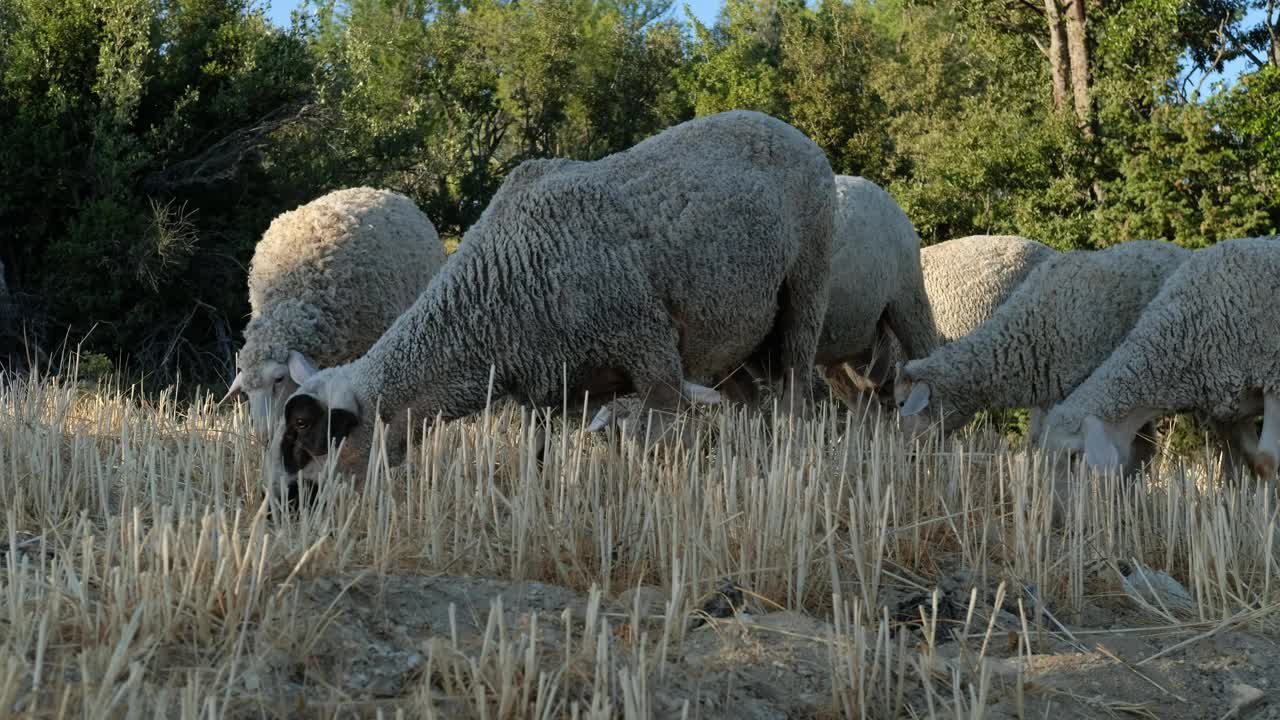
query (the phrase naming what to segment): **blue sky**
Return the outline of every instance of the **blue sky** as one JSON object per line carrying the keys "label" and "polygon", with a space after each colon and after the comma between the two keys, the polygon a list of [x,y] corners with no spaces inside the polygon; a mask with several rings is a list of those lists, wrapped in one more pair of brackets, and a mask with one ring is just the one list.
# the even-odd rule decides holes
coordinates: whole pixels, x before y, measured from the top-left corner
{"label": "blue sky", "polygon": [[[683,6],[686,1],[694,15],[702,22],[709,25],[714,22],[716,15],[723,4],[722,0],[677,0],[671,12],[677,17],[684,18]],[[268,17],[276,24],[283,27],[289,24],[291,11],[301,4],[301,0],[261,0],[260,4],[268,9]]]}
{"label": "blue sky", "polygon": [[[687,3],[695,16],[705,24],[712,24],[723,3],[723,0],[676,0],[671,13],[680,18],[684,17],[683,6]],[[268,8],[268,17],[278,26],[286,26],[290,23],[290,12],[301,4],[301,0],[260,0],[261,4]],[[1219,72],[1212,75],[1202,91],[1204,95],[1209,94],[1209,84],[1219,80],[1226,80],[1229,85],[1233,85],[1240,72],[1248,68],[1250,64],[1246,58],[1239,58],[1226,66]],[[1246,21],[1249,25],[1260,22],[1265,14],[1261,8],[1255,8],[1246,15]],[[1195,85],[1196,78],[1191,81],[1191,85]]]}

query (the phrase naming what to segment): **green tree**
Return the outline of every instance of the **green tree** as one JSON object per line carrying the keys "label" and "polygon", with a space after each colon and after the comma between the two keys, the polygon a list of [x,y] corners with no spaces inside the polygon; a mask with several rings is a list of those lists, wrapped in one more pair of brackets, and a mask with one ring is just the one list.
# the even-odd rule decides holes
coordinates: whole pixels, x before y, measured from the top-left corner
{"label": "green tree", "polygon": [[[38,294],[50,335],[67,330],[75,341],[96,327],[88,348],[127,359],[170,380],[181,367],[213,372],[230,357],[229,337],[244,306],[243,291],[232,291],[253,237],[279,208],[246,161],[255,134],[243,135],[266,115],[305,96],[297,63],[305,49],[237,0],[111,0],[99,3],[59,3],[46,0],[4,0],[0,17],[0,224],[7,261],[21,287]],[[218,144],[229,135],[242,138],[231,146]]]}

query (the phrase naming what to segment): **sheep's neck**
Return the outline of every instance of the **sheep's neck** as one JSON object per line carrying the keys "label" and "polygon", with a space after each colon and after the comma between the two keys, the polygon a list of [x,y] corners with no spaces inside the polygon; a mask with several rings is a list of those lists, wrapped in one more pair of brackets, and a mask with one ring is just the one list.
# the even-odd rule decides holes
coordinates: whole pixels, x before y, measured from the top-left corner
{"label": "sheep's neck", "polygon": [[365,378],[370,392],[379,392],[383,398],[382,415],[389,417],[412,405],[416,414],[442,411],[451,416],[462,416],[482,409],[488,389],[491,365],[495,370],[495,396],[500,395],[510,369],[507,362],[510,350],[524,345],[512,332],[521,333],[520,322],[506,322],[520,311],[509,301],[485,292],[483,286],[453,277],[432,284],[414,306],[404,313],[370,351],[364,360],[367,364],[364,372],[355,374]]}

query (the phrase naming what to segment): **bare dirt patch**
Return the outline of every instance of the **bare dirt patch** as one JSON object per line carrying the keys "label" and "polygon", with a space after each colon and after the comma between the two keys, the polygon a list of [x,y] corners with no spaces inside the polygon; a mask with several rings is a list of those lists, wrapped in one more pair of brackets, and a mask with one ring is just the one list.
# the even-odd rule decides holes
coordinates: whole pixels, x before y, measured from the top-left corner
{"label": "bare dirt patch", "polygon": [[[448,576],[363,576],[309,578],[296,584],[299,611],[315,618],[314,635],[305,646],[265,653],[241,678],[247,689],[262,692],[262,708],[276,716],[293,717],[309,704],[356,716],[429,703],[441,717],[473,717],[473,705],[456,702],[458,688],[443,680],[459,662],[482,667],[499,655],[514,652],[521,667],[548,668],[563,666],[565,657],[582,653],[582,673],[561,677],[561,698],[585,695],[599,669],[591,666],[597,640],[583,637],[584,621],[594,613],[608,648],[609,672],[636,672],[636,644],[650,646],[644,684],[650,717],[692,717],[743,720],[841,716],[837,693],[850,691],[848,680],[833,683],[834,626],[830,622],[791,611],[755,612],[743,608],[728,618],[708,618],[694,612],[683,618],[686,628],[699,624],[668,650],[664,667],[656,667],[666,594],[656,587],[641,588],[642,623],[632,625],[634,589],[593,607],[589,596],[545,583]],[[1142,614],[1141,606],[1122,598],[1108,598],[1092,612],[1081,613],[1094,621],[1040,634],[1025,643],[1017,616],[998,612],[994,632],[962,640],[940,638],[932,653],[924,651],[921,623],[900,622],[895,629],[931,682],[918,675],[902,686],[902,712],[928,713],[931,694],[953,686],[956,673],[984,691],[984,717],[1175,718],[1280,718],[1280,647],[1264,633],[1233,628],[1214,633],[1213,623],[1169,627],[1133,625]]]}

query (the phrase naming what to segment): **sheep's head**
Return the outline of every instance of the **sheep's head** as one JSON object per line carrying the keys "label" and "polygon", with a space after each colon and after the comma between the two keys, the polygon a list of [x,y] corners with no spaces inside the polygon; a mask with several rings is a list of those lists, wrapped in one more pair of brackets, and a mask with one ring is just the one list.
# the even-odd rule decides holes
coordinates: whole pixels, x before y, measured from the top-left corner
{"label": "sheep's head", "polygon": [[[300,382],[292,370],[293,362],[281,362],[269,359],[265,359],[241,365],[227,392],[219,402],[219,406],[234,397],[243,394],[249,401],[251,428],[261,442],[268,442],[273,423],[279,416],[287,399],[298,389]],[[296,351],[291,351],[289,357],[298,356],[303,364],[310,367],[310,361]]]}
{"label": "sheep's head", "polygon": [[[285,401],[282,420],[276,425],[270,449],[272,470],[273,490],[279,492],[276,486],[283,485],[293,493],[298,485],[315,483],[324,475],[326,461],[333,460],[336,471],[357,476],[366,468],[372,437],[372,414],[351,383],[347,365],[320,371],[311,366],[301,354],[293,353],[290,358],[289,367],[291,376],[297,381],[300,387]],[[289,479],[286,483],[279,482],[280,474]]]}
{"label": "sheep's head", "polygon": [[918,361],[912,361],[907,363],[898,362],[895,367],[894,400],[898,408],[901,428],[910,440],[918,439],[932,431],[936,423],[940,422],[944,436],[963,426],[974,416],[972,412],[959,410],[945,393],[939,392],[931,379],[927,377]]}

